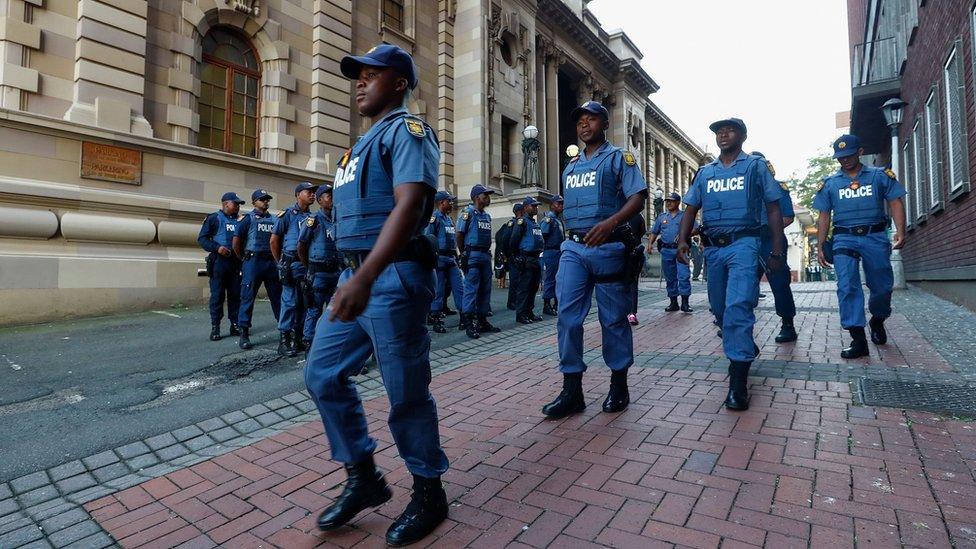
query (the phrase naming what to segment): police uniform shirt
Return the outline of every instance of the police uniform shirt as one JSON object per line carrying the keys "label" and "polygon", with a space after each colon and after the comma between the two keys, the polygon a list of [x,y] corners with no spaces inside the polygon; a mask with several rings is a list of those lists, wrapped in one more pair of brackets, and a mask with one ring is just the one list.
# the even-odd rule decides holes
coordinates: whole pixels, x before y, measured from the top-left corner
{"label": "police uniform shirt", "polygon": [[905,189],[895,178],[892,170],[863,166],[855,177],[850,177],[842,171],[837,172],[825,180],[816,193],[812,206],[819,211],[826,212],[833,211],[833,226],[848,228],[881,223],[887,220],[886,202],[903,197],[906,193]]}
{"label": "police uniform shirt", "polygon": [[[673,244],[677,242],[679,232],[680,224],[684,214],[684,210],[679,210],[673,217],[670,212],[665,211],[657,217],[651,231],[654,235],[659,235],[660,240],[665,244]],[[698,224],[696,220],[693,226],[697,228]]]}
{"label": "police uniform shirt", "polygon": [[699,170],[683,200],[684,204],[702,209],[703,223],[711,235],[727,233],[761,227],[764,207],[763,203],[777,202],[783,198],[783,188],[775,181],[770,164],[761,158],[740,152],[739,156],[726,168],[719,158]]}
{"label": "police uniform shirt", "polygon": [[605,141],[591,157],[587,159],[585,147],[579,155],[570,161],[563,173],[566,225],[572,231],[585,232],[600,222],[608,218],[622,208],[627,199],[638,193],[647,191],[647,185],[640,171],[633,153],[618,148]]}

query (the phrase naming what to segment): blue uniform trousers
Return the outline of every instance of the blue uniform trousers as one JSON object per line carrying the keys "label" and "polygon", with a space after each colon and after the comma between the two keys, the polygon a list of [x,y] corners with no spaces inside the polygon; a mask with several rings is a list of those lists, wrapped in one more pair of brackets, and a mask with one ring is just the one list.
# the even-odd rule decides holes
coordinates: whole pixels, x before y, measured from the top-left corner
{"label": "blue uniform trousers", "polygon": [[530,254],[528,257],[523,256],[519,258],[520,263],[518,287],[516,289],[516,312],[518,316],[531,317],[534,315],[535,298],[539,288],[540,280],[542,276],[540,258],[536,255],[534,256]]}
{"label": "blue uniform trousers", "polygon": [[490,310],[490,303],[492,274],[492,264],[491,257],[487,252],[474,251],[469,254],[468,265],[468,270],[464,278],[463,312],[469,314],[487,314]]}
{"label": "blue uniform trousers", "polygon": [[521,272],[521,266],[514,261],[514,258],[508,258],[506,263],[508,271],[508,278],[509,282],[507,300],[507,308],[514,310],[517,306],[517,293]]}
{"label": "blue uniform trousers", "polygon": [[436,272],[436,293],[431,309],[432,312],[437,313],[442,312],[446,304],[447,292],[452,290],[456,310],[462,310],[463,278],[457,264],[456,260],[452,257],[440,256],[438,259],[438,266]]}
{"label": "blue uniform trousers", "polygon": [[723,333],[723,348],[728,360],[750,362],[755,359],[753,331],[755,320],[754,309],[758,303],[759,286],[758,281],[758,258],[760,243],[758,237],[743,237],[724,247],[709,246],[705,248],[709,302],[713,313]]}
{"label": "blue uniform trousers", "polygon": [[238,319],[239,327],[250,327],[255,299],[262,283],[265,287],[271,306],[275,320],[279,319],[281,295],[281,287],[276,264],[272,258],[253,256],[243,262],[241,289],[240,311]]}
{"label": "blue uniform trousers", "polygon": [[234,257],[226,258],[215,253],[216,257],[213,267],[213,273],[209,280],[210,292],[209,307],[212,325],[219,325],[223,317],[223,308],[226,297],[228,319],[233,323],[237,323],[239,316],[241,289],[241,263]]}
{"label": "blue uniform trousers", "polygon": [[[364,312],[352,322],[330,321],[327,316],[321,320],[309,352],[305,375],[306,385],[321,415],[334,459],[346,464],[358,463],[372,455],[378,444],[368,435],[366,416],[352,376],[359,373],[371,353],[375,355],[391,406],[388,423],[399,453],[411,473],[428,478],[439,476],[448,469],[448,460],[440,446],[436,405],[429,389],[431,374],[429,359],[430,339],[424,323],[434,295],[434,276],[432,271],[412,262],[398,262],[387,267],[373,284],[370,300]],[[339,286],[353,275],[348,268],[341,274]]]}
{"label": "blue uniform trousers", "polygon": [[305,315],[305,304],[299,284],[305,275],[305,266],[296,260],[290,263],[291,275],[291,283],[282,285],[280,313],[278,326],[279,331],[302,330],[302,325]]}
{"label": "blue uniform trousers", "polygon": [[315,272],[312,287],[312,294],[314,302],[306,305],[306,309],[303,330],[303,339],[310,342],[313,338],[316,330],[316,324],[335,292],[339,277],[340,272]]}
{"label": "blue uniform trousers", "polygon": [[[891,298],[893,286],[893,273],[890,261],[891,247],[885,232],[862,235],[840,234],[834,235],[834,266],[837,277],[837,290],[842,328],[865,327],[864,298],[858,264],[863,261],[866,283],[870,291],[868,307],[872,315],[886,320],[891,314]],[[853,256],[839,251],[851,252]]]}
{"label": "blue uniform trousers", "polygon": [[585,371],[587,367],[583,359],[583,324],[592,304],[592,296],[595,289],[602,335],[602,351],[604,360],[611,370],[618,371],[633,365],[633,347],[632,330],[626,318],[631,308],[631,280],[620,279],[610,282],[598,282],[597,277],[610,277],[621,272],[625,265],[625,249],[622,243],[605,244],[598,247],[590,247],[571,241],[565,241],[562,245],[556,285],[558,306],[557,327],[558,346],[560,359],[559,368],[562,373],[579,373]]}
{"label": "blue uniform trousers", "polygon": [[556,299],[556,276],[558,269],[560,257],[560,249],[545,249],[542,255],[542,262],[544,271],[542,284],[544,300],[552,299]]}
{"label": "blue uniform trousers", "polygon": [[[790,285],[791,283],[791,274],[789,266],[784,260],[782,267],[775,271],[764,270],[766,276],[771,288],[774,298],[776,314],[780,317],[786,319],[792,319],[796,314],[796,310],[794,298]],[[760,258],[765,262],[772,250],[772,238],[761,238]]]}
{"label": "blue uniform trousers", "polygon": [[660,252],[662,260],[662,268],[666,283],[668,297],[686,296],[690,296],[691,291],[689,266],[677,261],[677,250],[669,248],[662,248]]}

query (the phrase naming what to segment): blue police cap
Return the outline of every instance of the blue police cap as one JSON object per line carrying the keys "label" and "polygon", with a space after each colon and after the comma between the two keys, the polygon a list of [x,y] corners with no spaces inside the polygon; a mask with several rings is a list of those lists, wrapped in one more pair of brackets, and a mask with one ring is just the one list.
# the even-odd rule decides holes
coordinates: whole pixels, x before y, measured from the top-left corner
{"label": "blue police cap", "polygon": [[312,190],[312,191],[316,190],[319,186],[306,181],[307,182],[302,182],[297,185],[295,189],[295,193],[296,195],[301,192],[305,190]]}
{"label": "blue police cap", "polygon": [[360,71],[363,66],[369,66],[393,69],[407,80],[411,89],[415,89],[418,83],[417,70],[411,55],[396,45],[386,44],[381,44],[374,47],[362,56],[346,56],[341,59],[340,68],[343,75],[349,79],[354,80],[359,78]]}
{"label": "blue police cap", "polygon": [[529,206],[538,205],[539,203],[536,199],[530,196],[524,198],[522,203],[524,208],[524,206]]}
{"label": "blue police cap", "polygon": [[253,192],[251,196],[252,202],[257,200],[266,198],[271,200],[272,196],[266,191],[262,189],[258,189]]}
{"label": "blue police cap", "polygon": [[858,151],[861,147],[859,138],[855,135],[849,134],[845,134],[838,138],[833,144],[833,149],[834,151],[833,158],[838,159],[858,154]]}
{"label": "blue police cap", "polygon": [[669,200],[678,201],[680,202],[681,198],[679,194],[675,192],[671,192],[665,199],[665,200]]}
{"label": "blue police cap", "polygon": [[743,120],[733,117],[717,121],[709,125],[710,130],[717,133],[720,128],[724,126],[732,126],[738,129],[741,133],[746,134],[747,130],[746,126]]}
{"label": "blue police cap", "polygon": [[608,111],[600,102],[590,100],[572,110],[570,116],[573,121],[578,120],[581,115],[585,113],[589,113],[601,116],[606,120],[609,120],[609,115]]}
{"label": "blue police cap", "polygon": [[520,202],[513,204],[513,213],[517,213],[523,210],[523,204]]}
{"label": "blue police cap", "polygon": [[326,193],[332,193],[333,189],[331,185],[326,184],[324,185],[319,185],[315,192],[315,196],[316,200]]}
{"label": "blue police cap", "polygon": [[490,189],[482,184],[477,184],[472,187],[470,194],[470,198],[473,199],[477,196],[484,193],[489,194],[499,194],[494,190]]}
{"label": "blue police cap", "polygon": [[564,202],[564,198],[560,195],[556,195],[551,199],[551,203],[553,203]]}
{"label": "blue police cap", "polygon": [[439,202],[443,200],[448,200],[452,201],[456,198],[447,191],[437,191],[434,196],[434,203]]}
{"label": "blue police cap", "polygon": [[246,203],[234,192],[227,192],[222,195],[221,202],[232,201],[238,204],[242,204]]}

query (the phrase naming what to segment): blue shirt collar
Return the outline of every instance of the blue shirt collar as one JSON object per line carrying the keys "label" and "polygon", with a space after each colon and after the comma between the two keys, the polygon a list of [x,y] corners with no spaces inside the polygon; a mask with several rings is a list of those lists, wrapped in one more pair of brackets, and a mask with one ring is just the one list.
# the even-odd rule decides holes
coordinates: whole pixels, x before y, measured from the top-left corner
{"label": "blue shirt collar", "polygon": [[[744,152],[745,151],[740,151],[740,153],[733,161],[728,167],[730,167],[743,160],[747,159],[749,155]],[[713,164],[723,168],[727,166],[722,162],[720,157],[717,157],[713,163]]]}
{"label": "blue shirt collar", "polygon": [[[594,158],[602,154],[608,150],[611,146],[610,142],[607,139],[597,150],[592,157]],[[591,159],[586,158],[585,151],[585,147],[580,150],[580,161],[584,162]]]}

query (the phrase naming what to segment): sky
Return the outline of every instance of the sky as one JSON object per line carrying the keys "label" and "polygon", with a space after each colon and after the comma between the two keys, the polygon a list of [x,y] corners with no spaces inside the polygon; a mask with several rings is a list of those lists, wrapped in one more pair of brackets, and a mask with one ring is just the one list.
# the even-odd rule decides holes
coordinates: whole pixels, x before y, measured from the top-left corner
{"label": "sky", "polygon": [[643,54],[642,66],[661,88],[650,98],[698,144],[717,154],[713,134],[707,129],[710,122],[731,116],[742,118],[749,129],[744,151],[761,150],[775,166],[778,180],[806,174],[807,158],[826,151],[837,135],[835,113],[850,110],[850,84],[846,0],[592,0],[588,7],[606,30],[623,29]]}

